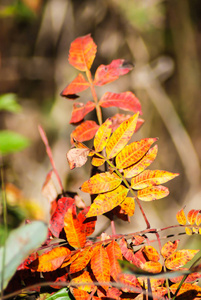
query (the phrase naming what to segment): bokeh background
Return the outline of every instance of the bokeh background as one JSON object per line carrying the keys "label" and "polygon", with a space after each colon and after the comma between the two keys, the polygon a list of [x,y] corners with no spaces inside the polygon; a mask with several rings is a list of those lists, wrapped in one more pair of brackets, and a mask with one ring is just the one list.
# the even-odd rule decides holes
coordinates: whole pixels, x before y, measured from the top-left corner
{"label": "bokeh background", "polygon": [[[114,59],[123,58],[134,63],[135,67],[133,71],[114,82],[97,89],[99,97],[106,91],[121,92],[130,90],[136,94],[142,105],[143,116],[145,123],[136,136],[136,140],[147,137],[158,137],[159,154],[151,168],[179,172],[181,175],[166,185],[170,190],[170,195],[162,200],[142,204],[152,227],[163,227],[176,223],[176,212],[186,205],[186,212],[193,208],[199,210],[201,195],[200,176],[201,144],[201,10],[200,0],[81,0],[1,0],[0,7],[0,94],[15,93],[23,109],[19,114],[0,112],[0,129],[10,129],[22,134],[30,139],[31,146],[20,152],[5,156],[2,161],[5,180],[16,185],[28,199],[32,199],[48,211],[47,201],[40,193],[47,173],[51,167],[38,132],[37,124],[42,124],[47,134],[53,153],[57,168],[66,190],[77,192],[79,187],[90,176],[90,164],[76,170],[70,171],[66,159],[66,153],[71,146],[69,136],[74,127],[69,124],[73,102],[60,97],[60,92],[78,73],[68,62],[68,52],[71,42],[77,37],[90,33],[98,47],[97,56],[92,68],[93,73],[101,63],[108,64]],[[116,221],[117,232],[126,233],[145,228],[144,222],[137,208],[130,225],[122,221]],[[91,100],[91,95],[84,92],[81,96],[81,101]],[[106,218],[102,217],[99,222],[99,231],[103,228]],[[79,192],[80,196],[89,204],[89,196]],[[106,117],[116,111],[111,109]],[[94,118],[92,113],[88,118]],[[110,232],[109,226],[106,232]]]}

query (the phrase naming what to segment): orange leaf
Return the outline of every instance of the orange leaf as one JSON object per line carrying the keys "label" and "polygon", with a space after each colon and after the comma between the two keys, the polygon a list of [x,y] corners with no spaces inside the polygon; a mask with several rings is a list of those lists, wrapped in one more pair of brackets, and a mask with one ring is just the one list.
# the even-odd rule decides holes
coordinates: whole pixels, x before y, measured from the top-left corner
{"label": "orange leaf", "polygon": [[98,86],[102,86],[103,85],[111,82],[119,78],[120,75],[122,75],[126,74],[133,69],[133,65],[130,63],[129,63],[123,59],[115,59],[117,60],[113,60],[109,65],[100,65],[97,69],[95,75],[94,84]]}
{"label": "orange leaf", "polygon": [[[194,291],[198,292],[196,294],[196,296],[201,296],[201,287],[198,286],[194,284],[187,283],[183,283],[177,295],[180,295],[186,292]],[[171,293],[172,292],[174,295],[176,291],[179,286],[180,283],[177,283],[170,286]],[[193,299],[195,298],[190,297],[188,298],[185,299]],[[190,296],[190,294],[188,295]],[[184,299],[183,297],[182,299]]]}
{"label": "orange leaf", "polygon": [[63,268],[69,265],[75,260],[77,260],[75,259],[79,256],[79,252],[76,253],[71,256],[70,254],[66,259],[65,259],[60,268]]}
{"label": "orange leaf", "polygon": [[99,158],[101,157],[94,156],[92,159],[91,163],[92,165],[97,167],[103,165],[105,161],[105,159],[103,158]]}
{"label": "orange leaf", "polygon": [[126,197],[129,190],[123,186],[121,184],[118,188],[112,191],[102,194],[98,195],[95,199],[91,206],[89,211],[86,216],[86,217],[97,216],[105,213],[111,210],[122,202]]}
{"label": "orange leaf", "polygon": [[184,225],[185,225],[187,220],[186,221],[186,217],[183,209],[181,209],[176,215],[177,220],[179,224]]}
{"label": "orange leaf", "polygon": [[137,176],[132,178],[131,183],[131,187],[136,190],[161,184],[166,182],[170,180],[179,175],[178,173],[173,173],[165,171],[157,170],[146,170]]}
{"label": "orange leaf", "polygon": [[73,212],[73,207],[75,206],[73,206],[69,208],[65,215],[64,220],[64,228],[66,235],[68,241],[71,246],[77,248],[82,248],[85,244],[86,240],[86,236],[84,232],[82,232],[82,223],[78,220],[74,211]]}
{"label": "orange leaf", "polygon": [[136,114],[127,120],[122,123],[113,133],[108,142],[106,146],[106,150],[107,158],[111,159],[112,158],[118,154],[128,142],[132,136],[134,132],[136,126],[139,113]]}
{"label": "orange leaf", "polygon": [[121,250],[119,246],[116,241],[112,241],[107,247],[106,249],[109,259],[111,267],[111,275],[115,281],[116,280],[118,275],[121,271],[120,264],[119,266],[118,260],[123,260]]}
{"label": "orange leaf", "polygon": [[110,118],[108,118],[99,128],[95,135],[94,142],[94,147],[96,152],[101,152],[104,148],[106,145],[111,133],[112,127],[111,129],[112,122]]}
{"label": "orange leaf", "polygon": [[[94,290],[95,285],[93,284],[93,280],[92,280],[88,271],[84,271],[81,275],[77,276],[76,277],[72,279],[71,284],[71,285],[75,285],[75,287],[77,283],[78,285],[77,289],[82,290],[90,293],[90,291],[91,293],[93,289]],[[79,285],[83,282],[84,283],[83,285]],[[85,283],[89,283],[89,285],[88,285]],[[89,298],[89,293],[88,296]]]}
{"label": "orange leaf", "polygon": [[107,295],[107,299],[115,299],[119,300],[122,293],[118,288],[112,287],[108,289],[107,292],[106,297]]}
{"label": "orange leaf", "polygon": [[159,261],[160,257],[159,253],[157,251],[154,247],[150,246],[146,246],[143,248],[143,252],[146,256],[148,260],[156,262]]}
{"label": "orange leaf", "polygon": [[[184,282],[188,283],[191,282],[195,281],[200,278],[201,278],[201,274],[200,274],[196,272],[194,273],[188,274],[188,275]],[[183,280],[184,275],[180,275],[182,276],[173,277],[175,278],[170,278],[171,282],[178,283],[176,282],[181,282],[182,278]],[[188,268],[182,268],[182,270],[188,270]]]}
{"label": "orange leaf", "polygon": [[86,207],[81,211],[79,213],[77,219],[78,217],[78,220],[82,223],[81,230],[81,231],[85,233],[87,237],[93,233],[95,229],[96,219],[98,218],[94,217],[93,217],[89,219],[89,217],[87,220],[86,216],[87,212],[88,212],[90,207],[88,207],[90,206]]}
{"label": "orange leaf", "polygon": [[95,123],[97,122],[87,120],[87,121],[82,122],[71,134],[71,141],[73,144],[73,139],[75,139],[79,141],[79,142],[86,141],[87,141],[93,138],[95,134],[99,127],[100,126]]}
{"label": "orange leaf", "polygon": [[128,91],[126,92],[120,93],[116,93],[106,92],[102,97],[99,102],[99,105],[103,107],[109,107],[113,106],[118,107],[124,110],[129,110],[134,112],[134,113],[138,112],[141,114],[142,114],[141,107],[141,105],[138,99],[132,92]]}
{"label": "orange leaf", "polygon": [[45,253],[38,257],[37,261],[36,259],[37,265],[36,265],[34,261],[31,265],[31,268],[39,272],[46,272],[53,271],[59,268],[62,264],[65,259],[70,253],[71,252],[68,248],[62,247],[57,247],[46,253]]}
{"label": "orange leaf", "polygon": [[146,188],[138,191],[138,198],[143,201],[148,201],[157,200],[165,197],[168,196],[169,192],[168,188],[163,186],[155,186],[157,187]]}
{"label": "orange leaf", "polygon": [[175,252],[178,246],[179,240],[175,240],[174,242],[169,241],[166,243],[164,245],[161,250],[161,254],[162,254],[164,258],[166,258],[172,254],[174,252]]}
{"label": "orange leaf", "polygon": [[77,69],[81,71],[86,71],[90,69],[95,57],[97,49],[97,47],[90,35],[90,34],[84,36],[76,38],[71,44],[69,52],[69,57],[68,59],[70,64],[74,66]]}
{"label": "orange leaf", "polygon": [[89,149],[83,148],[73,148],[68,151],[66,155],[67,159],[68,162],[71,170],[77,167],[80,167],[84,165],[87,161],[88,155],[90,151]]}
{"label": "orange leaf", "polygon": [[81,187],[81,190],[84,192],[92,194],[95,194],[107,192],[113,190],[118,187],[121,183],[122,179],[115,173],[106,172],[104,173],[100,173],[93,176],[88,180],[83,183]]}
{"label": "orange leaf", "polygon": [[80,73],[71,83],[67,85],[63,91],[61,92],[61,96],[63,96],[73,100],[76,98],[75,94],[76,94],[87,89],[90,85],[89,82],[87,82],[83,75]]}
{"label": "orange leaf", "polygon": [[73,295],[76,300],[88,300],[90,295],[86,292],[88,291],[84,291],[83,289],[76,288],[73,288]]}
{"label": "orange leaf", "polygon": [[120,205],[121,207],[128,216],[132,216],[134,214],[135,208],[135,202],[133,197],[126,197]]}
{"label": "orange leaf", "polygon": [[165,262],[165,266],[169,269],[177,269],[185,265],[188,261],[192,260],[192,258],[200,251],[198,250],[182,249],[184,250],[179,250],[173,253],[169,256],[167,258]]}
{"label": "orange leaf", "polygon": [[101,244],[100,246],[96,248],[91,259],[91,268],[93,272],[93,273],[97,280],[105,290],[108,290],[109,286],[102,283],[106,282],[110,282],[110,263],[109,258],[107,252],[104,247],[103,248]]}
{"label": "orange leaf", "polygon": [[89,100],[86,104],[80,103],[74,103],[73,105],[73,109],[71,119],[69,123],[75,123],[79,122],[90,112],[95,109],[95,103],[90,101]]}
{"label": "orange leaf", "polygon": [[189,211],[187,215],[187,219],[189,223],[189,224],[193,225],[195,223],[198,213],[199,215],[199,210],[195,210],[193,209]]}
{"label": "orange leaf", "polygon": [[118,281],[122,283],[126,286],[121,288],[123,292],[128,293],[137,292],[135,293],[140,293],[141,291],[142,290],[138,280],[134,275],[130,274],[120,274],[118,278],[120,280]]}
{"label": "orange leaf", "polygon": [[140,266],[143,270],[151,273],[160,273],[162,269],[162,266],[160,262],[152,261],[148,261],[146,262]]}
{"label": "orange leaf", "polygon": [[140,160],[146,153],[154,142],[158,139],[156,138],[146,138],[148,139],[143,139],[139,141],[131,143],[132,144],[128,145],[117,155],[116,160],[116,165],[119,169],[124,168],[126,168],[134,164]]}
{"label": "orange leaf", "polygon": [[93,249],[90,245],[79,252],[79,255],[74,262],[71,263],[70,268],[70,273],[73,273],[78,272],[84,269],[89,262],[92,256],[93,252]]}
{"label": "orange leaf", "polygon": [[135,164],[123,170],[124,171],[124,175],[126,178],[130,178],[135,176],[137,175],[146,169],[155,159],[157,155],[158,150],[158,146],[156,145],[150,149],[141,159],[140,161]]}

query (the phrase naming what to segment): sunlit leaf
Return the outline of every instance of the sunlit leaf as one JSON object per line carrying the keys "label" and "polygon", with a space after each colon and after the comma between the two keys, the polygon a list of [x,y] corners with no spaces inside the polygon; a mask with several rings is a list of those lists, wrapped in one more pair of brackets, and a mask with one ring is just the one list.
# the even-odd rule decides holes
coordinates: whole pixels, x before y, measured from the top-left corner
{"label": "sunlit leaf", "polygon": [[72,261],[73,263],[79,255],[79,252],[76,253],[71,255],[71,254],[66,257],[64,261],[60,267],[61,268],[63,268],[67,266],[71,265]]}
{"label": "sunlit leaf", "polygon": [[88,81],[86,81],[86,80],[82,74],[80,73],[71,83],[67,85],[61,93],[61,96],[66,97],[73,100],[77,97],[73,96],[78,93],[87,89],[90,85]]}
{"label": "sunlit leaf", "polygon": [[107,300],[108,298],[111,299],[120,299],[120,297],[122,293],[118,288],[112,287],[111,288],[107,290],[107,294],[106,294],[107,296]]}
{"label": "sunlit leaf", "polygon": [[50,297],[45,298],[45,300],[72,300],[72,296],[70,292],[69,288],[65,288],[67,287],[60,289],[59,291],[54,293],[55,294],[48,296]]}
{"label": "sunlit leaf", "polygon": [[[188,275],[184,282],[188,283],[191,282],[198,280],[200,277],[201,279],[201,274],[200,274],[196,272],[194,273],[192,273]],[[173,277],[175,278],[170,278],[171,282],[178,283],[176,282],[181,282],[181,280],[182,280],[184,276],[182,274],[181,276]],[[187,268],[183,268],[181,269],[188,270],[188,268]]]}
{"label": "sunlit leaf", "polygon": [[39,272],[46,272],[53,271],[59,268],[63,262],[66,257],[70,254],[70,250],[68,248],[62,247],[56,247],[49,251],[50,252],[45,253],[38,257],[37,261],[32,263],[31,266],[31,268]]}
{"label": "sunlit leaf", "polygon": [[94,156],[92,159],[91,163],[92,165],[97,167],[103,165],[105,161],[105,159],[103,158],[99,158],[101,157]]}
{"label": "sunlit leaf", "polygon": [[148,260],[156,262],[159,261],[160,257],[159,253],[158,252],[154,247],[147,245],[148,246],[144,246],[143,251],[143,252],[146,256]]}
{"label": "sunlit leaf", "polygon": [[86,214],[88,213],[90,207],[88,207],[90,206],[86,207],[82,210],[79,213],[77,217],[78,219],[82,224],[81,228],[81,232],[84,232],[86,236],[89,236],[94,232],[97,218],[95,217],[90,218],[86,218]]}
{"label": "sunlit leaf", "polygon": [[[94,286],[93,281],[91,277],[89,272],[88,271],[84,271],[81,275],[79,275],[72,279],[71,284],[76,286],[77,283],[78,287],[77,288],[79,289],[90,293],[93,289],[94,291],[95,284]],[[85,284],[81,285],[82,281]],[[89,283],[89,285],[86,284]]]}
{"label": "sunlit leaf", "polygon": [[87,141],[93,138],[99,127],[95,121],[92,121],[88,120],[83,122],[78,126],[77,126],[75,130],[71,133],[71,141],[73,144],[73,139],[75,139],[79,141],[80,142]]}
{"label": "sunlit leaf", "polygon": [[3,110],[15,113],[17,113],[21,111],[21,107],[17,102],[17,98],[15,94],[11,94],[9,93],[7,94],[1,95],[0,98],[0,110]]}
{"label": "sunlit leaf", "polygon": [[[196,291],[197,293],[193,295],[196,296],[201,296],[201,287],[198,286],[194,284],[187,283],[183,283],[177,295],[180,295],[184,293],[189,292]],[[171,293],[172,292],[174,295],[176,291],[179,286],[179,283],[176,283],[170,286]],[[190,293],[186,299],[193,299],[191,298],[190,297]]]}
{"label": "sunlit leaf", "polygon": [[123,148],[128,142],[132,136],[134,132],[137,122],[138,117],[138,113],[136,114],[127,120],[122,123],[113,133],[108,142],[106,146],[106,153],[108,158],[110,159],[117,155]]}
{"label": "sunlit leaf", "polygon": [[110,263],[109,258],[107,252],[104,247],[103,248],[101,244],[100,246],[96,248],[91,259],[91,268],[93,272],[93,273],[97,280],[105,290],[108,290],[109,287],[110,286],[102,284],[105,282],[109,283],[110,281]]}
{"label": "sunlit leaf", "polygon": [[20,151],[24,149],[30,145],[30,141],[25,137],[15,132],[7,130],[1,130],[0,133],[0,154],[3,155],[4,155],[15,152]]}
{"label": "sunlit leaf", "polygon": [[193,225],[195,223],[197,215],[199,214],[199,210],[195,210],[193,209],[189,211],[187,215],[187,219],[189,223],[189,224]]}
{"label": "sunlit leaf", "polygon": [[164,245],[161,250],[161,253],[165,259],[166,258],[168,257],[174,252],[175,252],[178,246],[179,240],[175,240],[174,242],[169,241],[166,243]]}
{"label": "sunlit leaf", "polygon": [[180,174],[176,173],[173,173],[165,171],[157,170],[145,170],[145,171],[141,173],[137,176],[132,178],[131,183],[131,187],[136,190],[161,184],[166,182],[174,178]]}
{"label": "sunlit leaf", "polygon": [[157,139],[158,138],[146,138],[148,139],[143,139],[139,141],[131,143],[131,144],[126,146],[117,156],[116,159],[116,165],[119,169],[126,168],[134,164],[140,160],[147,152],[151,146]]}
{"label": "sunlit leaf", "polygon": [[[88,300],[90,295],[85,290],[77,288],[73,288],[73,293],[74,299],[79,300]],[[93,300],[94,296],[92,299]]]}
{"label": "sunlit leaf", "polygon": [[106,250],[109,258],[111,269],[111,275],[115,281],[116,279],[117,281],[117,277],[121,270],[118,260],[123,260],[121,250],[119,246],[116,241],[112,241],[107,247]]}
{"label": "sunlit leaf", "polygon": [[71,44],[69,52],[69,57],[68,59],[70,64],[74,66],[77,69],[81,71],[86,71],[90,69],[95,57],[97,49],[97,47],[92,38],[90,34],[84,36],[76,38]]}
{"label": "sunlit leaf", "polygon": [[176,215],[177,220],[179,224],[184,225],[185,225],[187,221],[186,218],[185,214],[183,209],[181,209]]}
{"label": "sunlit leaf", "polygon": [[71,263],[70,268],[70,273],[73,273],[78,272],[84,269],[89,262],[92,256],[93,252],[93,248],[90,246],[87,247],[83,249],[83,250],[79,252],[79,255],[74,262]]}
{"label": "sunlit leaf", "polygon": [[145,237],[140,235],[134,235],[132,239],[132,244],[135,246],[141,245],[144,241],[145,239]]}
{"label": "sunlit leaf", "polygon": [[111,82],[119,78],[119,76],[126,74],[133,69],[133,65],[123,59],[115,59],[117,60],[113,60],[109,65],[100,65],[97,69],[95,75],[94,84],[98,86],[102,86],[103,85]]}
{"label": "sunlit leaf", "polygon": [[141,266],[142,269],[147,272],[156,273],[160,273],[162,269],[162,267],[161,263],[157,261],[158,262],[154,261],[148,261],[146,262],[142,265]]}
{"label": "sunlit leaf", "polygon": [[137,278],[132,274],[123,274],[123,273],[119,275],[118,280],[120,282],[124,284],[123,288],[122,286],[122,291],[126,293],[132,292],[134,293],[135,291],[139,293],[142,289]]}
{"label": "sunlit leaf", "polygon": [[77,102],[73,104],[73,109],[70,122],[68,123],[77,123],[81,121],[85,116],[95,108],[95,103],[90,101],[89,100],[86,104],[82,103],[77,103]]}
{"label": "sunlit leaf", "polygon": [[86,216],[86,217],[97,216],[105,213],[111,210],[122,202],[126,197],[129,190],[123,186],[121,184],[118,188],[112,191],[98,195],[95,199],[91,206],[89,211]]}
{"label": "sunlit leaf", "polygon": [[77,218],[76,214],[75,214],[73,206],[70,208],[69,208],[65,215],[64,220],[64,228],[66,235],[68,241],[71,246],[77,248],[82,248],[85,244],[86,240],[86,236],[84,232],[82,232],[82,224]]}
{"label": "sunlit leaf", "polygon": [[67,159],[68,162],[71,170],[77,167],[82,167],[87,161],[90,150],[85,148],[73,148],[68,151],[66,155]]}
{"label": "sunlit leaf", "polygon": [[183,249],[184,250],[179,250],[175,252],[174,252],[169,256],[166,258],[165,262],[165,266],[169,269],[176,269],[181,267],[185,265],[188,261],[192,260],[192,259],[199,251],[200,250]]}
{"label": "sunlit leaf", "polygon": [[135,176],[137,175],[146,169],[155,159],[157,155],[158,150],[158,146],[156,145],[150,149],[144,156],[140,161],[135,164],[123,170],[124,171],[124,175],[126,178],[130,178]]}
{"label": "sunlit leaf", "polygon": [[121,238],[119,242],[119,245],[121,249],[123,255],[126,259],[128,261],[133,264],[133,265],[138,266],[140,265],[140,261],[135,255],[133,250],[129,248],[128,247],[126,240],[123,238]]}
{"label": "sunlit leaf", "polygon": [[134,214],[135,208],[135,202],[133,197],[126,197],[120,205],[121,207],[128,216],[132,216]]}
{"label": "sunlit leaf", "polygon": [[147,188],[140,190],[139,190],[137,195],[140,200],[144,201],[148,201],[157,200],[165,197],[169,195],[169,191],[167,187],[161,186],[157,186],[155,187]]}
{"label": "sunlit leaf", "polygon": [[111,129],[112,122],[110,118],[108,118],[99,128],[95,135],[94,142],[94,147],[96,152],[101,152],[103,150],[107,143],[111,133],[112,127]]}
{"label": "sunlit leaf", "polygon": [[[129,119],[132,115],[128,114],[120,114],[118,113],[113,116],[111,117],[110,118],[112,122],[112,132],[113,132],[118,128],[120,124],[124,122],[124,121]],[[144,120],[140,118],[138,118],[135,130],[134,132],[137,132],[143,124],[144,122]]]}
{"label": "sunlit leaf", "polygon": [[93,176],[88,180],[83,183],[81,187],[81,190],[84,192],[92,194],[95,194],[107,192],[113,190],[119,186],[121,184],[122,180],[116,173],[104,172],[106,173],[100,173]]}

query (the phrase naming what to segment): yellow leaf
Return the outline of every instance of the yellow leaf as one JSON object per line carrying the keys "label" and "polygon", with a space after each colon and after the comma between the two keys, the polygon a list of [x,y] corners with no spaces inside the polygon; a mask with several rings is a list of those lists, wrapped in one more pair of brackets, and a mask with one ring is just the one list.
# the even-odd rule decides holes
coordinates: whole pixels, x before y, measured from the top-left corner
{"label": "yellow leaf", "polygon": [[157,251],[154,247],[150,246],[145,246],[143,249],[143,253],[145,254],[148,259],[148,260],[157,262],[158,260],[159,262],[160,257],[159,253]]}
{"label": "yellow leaf", "polygon": [[104,172],[106,173],[103,173],[97,174],[91,177],[90,179],[83,183],[82,187],[81,185],[81,190],[84,192],[92,194],[96,194],[110,191],[116,188],[120,185],[122,180],[119,176],[114,173]]}
{"label": "yellow leaf", "polygon": [[139,266],[145,271],[152,273],[160,273],[162,269],[162,267],[161,263],[153,261],[149,261],[145,262],[143,265]]}
{"label": "yellow leaf", "polygon": [[112,191],[98,195],[95,199],[90,208],[89,211],[86,216],[88,219],[88,217],[97,216],[105,213],[111,210],[115,207],[119,205],[126,197],[129,190],[123,186],[121,184],[118,188]]}
{"label": "yellow leaf", "polygon": [[150,187],[164,183],[170,180],[179,175],[178,173],[173,173],[165,171],[157,170],[146,170],[140,174],[132,179],[131,182],[131,187],[134,189],[142,189],[150,186]]}
{"label": "yellow leaf", "polygon": [[151,146],[157,139],[158,138],[146,138],[148,139],[143,139],[139,141],[134,142],[129,145],[126,146],[116,157],[116,164],[117,168],[122,169],[126,168],[134,164],[140,160],[147,152]]}
{"label": "yellow leaf", "polygon": [[112,122],[110,118],[108,118],[99,128],[95,135],[94,142],[94,147],[96,152],[101,152],[103,150],[107,143],[111,133],[112,129]]}
{"label": "yellow leaf", "polygon": [[184,225],[185,225],[187,221],[186,218],[185,214],[183,209],[181,209],[176,215],[177,220],[179,224]]}
{"label": "yellow leaf", "polygon": [[105,161],[105,159],[103,158],[98,157],[94,156],[92,159],[91,163],[92,165],[97,167],[103,165]]}
{"label": "yellow leaf", "polygon": [[185,265],[188,261],[192,260],[192,259],[199,251],[200,250],[183,249],[184,250],[179,250],[171,254],[165,261],[165,266],[169,269],[177,269]]}
{"label": "yellow leaf", "polygon": [[[194,284],[188,283],[183,283],[177,295],[180,295],[187,292],[191,291],[195,291],[199,294],[195,295],[200,297],[201,293],[201,287],[198,286]],[[171,293],[172,292],[174,295],[176,291],[180,284],[181,283],[176,283],[170,286]],[[193,299],[195,298],[191,298],[189,299]],[[186,297],[185,299],[187,299]],[[197,299],[196,297],[195,299]]]}
{"label": "yellow leaf", "polygon": [[161,186],[155,186],[157,187],[146,188],[138,191],[138,198],[143,201],[148,201],[157,200],[166,197],[169,193],[169,191],[167,187]]}
{"label": "yellow leaf", "polygon": [[125,212],[125,214],[129,215],[127,216],[132,216],[134,214],[135,208],[135,203],[134,198],[130,197],[126,197],[120,205],[121,207]]}
{"label": "yellow leaf", "polygon": [[134,132],[136,126],[139,113],[136,114],[125,121],[114,131],[108,142],[106,146],[106,150],[107,158],[110,159],[116,156],[123,148],[128,142],[132,136]]}

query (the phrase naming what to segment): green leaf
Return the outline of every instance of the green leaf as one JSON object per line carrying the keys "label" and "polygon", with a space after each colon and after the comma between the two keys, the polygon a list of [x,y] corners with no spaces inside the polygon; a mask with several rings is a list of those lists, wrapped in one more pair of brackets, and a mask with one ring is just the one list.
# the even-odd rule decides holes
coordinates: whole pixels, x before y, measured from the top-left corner
{"label": "green leaf", "polygon": [[[9,281],[14,274],[17,268],[28,256],[30,254],[36,249],[45,241],[47,234],[47,224],[41,221],[33,221],[32,223],[23,226],[17,229],[12,231],[9,235],[6,241],[5,246],[0,248],[0,284],[3,279],[3,288],[7,288],[6,287]],[[6,259],[3,261],[3,257]],[[2,275],[3,272],[3,277]]]}
{"label": "green leaf", "polygon": [[7,130],[4,130],[0,131],[0,154],[4,154],[3,155],[14,152],[23,150],[25,148],[30,144],[29,140],[23,136],[19,134],[12,131]]}
{"label": "green leaf", "polygon": [[69,288],[63,288],[61,289],[57,292],[50,296],[51,297],[46,298],[46,300],[71,300],[75,299],[70,292]]}
{"label": "green leaf", "polygon": [[21,106],[17,103],[16,98],[17,98],[15,94],[5,94],[0,96],[0,110],[5,110],[11,112],[17,113],[21,111]]}

